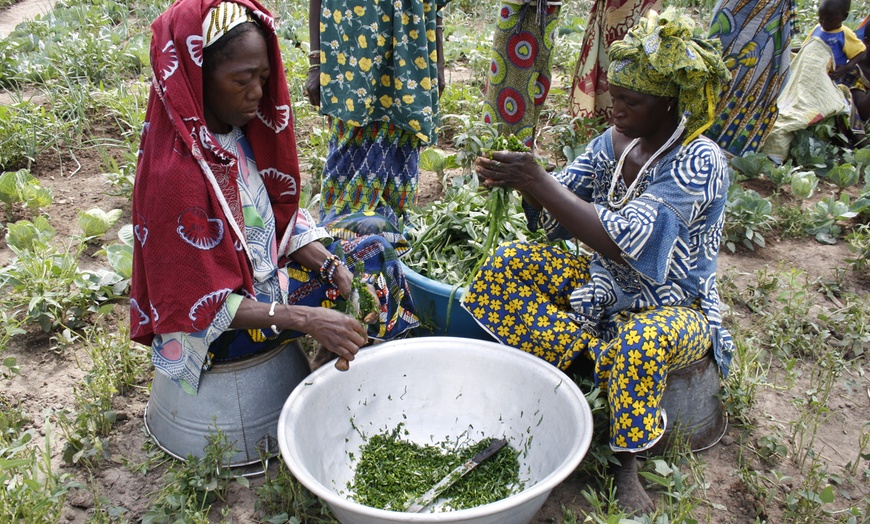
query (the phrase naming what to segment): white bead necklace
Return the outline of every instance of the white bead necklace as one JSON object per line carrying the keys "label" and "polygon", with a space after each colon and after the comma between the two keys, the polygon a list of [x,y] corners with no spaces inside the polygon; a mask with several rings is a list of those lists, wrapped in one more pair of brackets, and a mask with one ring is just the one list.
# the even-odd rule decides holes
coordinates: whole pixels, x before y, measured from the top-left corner
{"label": "white bead necklace", "polygon": [[685,129],[686,118],[682,118],[679,124],[674,132],[662,146],[648,159],[638,172],[634,180],[629,186],[621,199],[615,199],[616,188],[620,179],[622,178],[622,171],[624,163],[629,153],[636,145],[640,141],[639,137],[630,142],[620,156],[612,178],[607,197],[609,206],[615,210],[621,209],[633,196],[635,190],[640,181],[644,176],[646,171],[660,155],[675,143],[682,135]]}

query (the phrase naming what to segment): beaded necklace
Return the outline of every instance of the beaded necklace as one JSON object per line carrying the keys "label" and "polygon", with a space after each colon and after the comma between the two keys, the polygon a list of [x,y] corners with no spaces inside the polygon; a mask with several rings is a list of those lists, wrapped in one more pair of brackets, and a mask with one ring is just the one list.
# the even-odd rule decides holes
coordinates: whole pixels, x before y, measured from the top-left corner
{"label": "beaded necklace", "polygon": [[636,145],[640,140],[640,138],[636,138],[630,142],[620,156],[614,173],[612,177],[610,186],[607,196],[609,206],[615,210],[621,209],[633,196],[639,182],[644,176],[647,170],[659,156],[676,142],[684,132],[686,120],[684,116],[681,120],[675,131],[668,139],[643,165],[621,199],[616,199],[615,195],[617,186],[620,179],[622,179],[622,171],[624,163],[629,153]]}

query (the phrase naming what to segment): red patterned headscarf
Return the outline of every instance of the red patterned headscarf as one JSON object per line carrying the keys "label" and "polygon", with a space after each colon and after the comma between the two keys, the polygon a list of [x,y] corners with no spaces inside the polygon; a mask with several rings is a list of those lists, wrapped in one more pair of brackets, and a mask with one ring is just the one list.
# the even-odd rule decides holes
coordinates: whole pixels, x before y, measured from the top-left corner
{"label": "red patterned headscarf", "polygon": [[[131,339],[149,345],[154,335],[181,331],[191,333],[209,327],[229,292],[253,295],[253,278],[244,231],[244,222],[237,181],[238,159],[222,148],[207,129],[203,107],[203,20],[221,0],[178,0],[152,23],[151,62],[153,74],[133,194],[132,215],[135,237],[131,299]],[[271,72],[256,117],[244,128],[275,213],[280,256],[287,247],[298,207],[299,173],[290,99],[272,15],[255,0],[233,0],[248,9],[267,34]]]}

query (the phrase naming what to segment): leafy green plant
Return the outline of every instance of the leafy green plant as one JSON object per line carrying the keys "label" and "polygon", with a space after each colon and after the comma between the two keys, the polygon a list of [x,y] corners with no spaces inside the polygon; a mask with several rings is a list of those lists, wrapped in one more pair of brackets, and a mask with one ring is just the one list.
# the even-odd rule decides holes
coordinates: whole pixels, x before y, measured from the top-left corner
{"label": "leafy green plant", "polygon": [[735,329],[733,333],[736,352],[729,375],[722,385],[722,399],[731,424],[746,428],[752,427],[753,423],[752,415],[759,388],[770,386],[767,379],[768,371],[768,366],[762,361],[763,347],[756,339],[748,337],[740,330]]}
{"label": "leafy green plant", "polygon": [[29,166],[40,153],[54,146],[57,142],[62,131],[62,125],[58,124],[54,115],[44,108],[29,101],[20,101],[7,105],[0,105],[0,170],[12,170]]}
{"label": "leafy green plant", "polygon": [[144,378],[150,363],[149,349],[129,341],[127,326],[122,324],[116,332],[109,332],[99,324],[88,328],[80,335],[65,329],[58,337],[59,342],[65,345],[76,343],[89,357],[90,368],[82,381],[74,389],[75,412],[69,415],[60,413],[59,424],[64,433],[66,440],[62,454],[64,460],[69,463],[86,465],[92,467],[109,456],[108,436],[117,419],[117,414],[111,402],[114,396],[125,393]]}
{"label": "leafy green plant", "polygon": [[448,155],[440,148],[431,147],[421,151],[419,162],[419,169],[436,173],[443,182],[446,170],[460,167],[456,162],[456,155]]}
{"label": "leafy green plant", "polygon": [[[664,500],[667,505],[662,511],[667,513],[674,522],[682,522],[691,517],[700,501],[692,495],[699,488],[697,475],[689,475],[681,471],[678,465],[659,459],[648,460],[639,475],[646,479],[649,483],[661,489],[664,496]],[[691,453],[686,457],[691,461]]]}
{"label": "leafy green plant", "polygon": [[820,359],[814,364],[809,375],[809,383],[802,395],[796,395],[793,402],[800,414],[799,418],[789,423],[792,433],[790,441],[792,445],[792,459],[802,470],[808,460],[817,461],[817,454],[814,448],[819,426],[825,422],[831,413],[829,399],[836,384],[844,369],[844,364],[838,352],[829,352],[822,355]]}
{"label": "leafy green plant", "polygon": [[552,135],[554,139],[552,149],[554,155],[563,157],[567,165],[571,164],[578,156],[584,152],[588,143],[606,129],[607,121],[578,117],[573,117],[564,113],[557,113],[548,126],[542,130],[541,134]]}
{"label": "leafy green plant", "polygon": [[828,169],[843,157],[850,140],[839,130],[837,120],[841,116],[835,115],[803,129],[794,132],[789,153],[789,157],[795,165],[800,165],[813,170],[820,176],[824,176]]}
{"label": "leafy green plant", "polygon": [[831,245],[836,243],[842,231],[839,223],[857,216],[857,212],[852,210],[849,201],[849,195],[845,193],[838,199],[833,196],[829,196],[816,203],[810,211],[810,222],[806,233],[813,235],[818,242]]}
{"label": "leafy green plant", "polygon": [[105,269],[93,271],[98,275],[101,289],[105,292],[108,288],[111,292],[111,296],[106,299],[122,296],[126,291],[132,276],[134,235],[132,225],[127,224],[118,231],[119,242],[114,243],[104,246],[102,253],[105,253],[111,269]]}
{"label": "leafy green plant", "polygon": [[769,229],[774,221],[771,203],[753,190],[745,190],[738,184],[734,184],[729,187],[723,232],[726,248],[733,253],[738,243],[753,251],[756,246],[763,248],[766,244],[761,231]]}
{"label": "leafy green plant", "polygon": [[0,202],[4,203],[7,218],[13,215],[13,206],[19,204],[24,206],[32,212],[48,206],[52,203],[52,195],[49,189],[41,186],[38,180],[26,168],[16,171],[8,171],[0,174]]}
{"label": "leafy green plant", "polygon": [[781,236],[785,238],[806,238],[808,235],[807,231],[811,223],[811,218],[809,213],[799,205],[796,205],[792,202],[778,200],[774,202],[774,213],[776,220],[775,226],[779,231]]}
{"label": "leafy green plant", "polygon": [[788,450],[783,441],[782,435],[778,434],[761,436],[756,442],[757,453],[764,461],[770,464],[787,456]]}
{"label": "leafy green plant", "polygon": [[258,498],[255,508],[265,514],[264,522],[275,524],[282,524],[294,522],[316,524],[333,524],[337,522],[332,516],[327,506],[316,496],[295,479],[283,461],[280,461],[276,473],[272,473],[270,469],[266,469],[266,478],[263,484],[258,487],[254,488]]}
{"label": "leafy green plant", "polygon": [[471,119],[464,115],[443,115],[442,120],[457,120],[462,127],[462,131],[454,136],[454,144],[458,151],[456,154],[456,163],[470,173],[473,165],[477,157],[481,156],[487,144],[492,142],[498,134],[497,128],[494,125]]}
{"label": "leafy green plant", "polygon": [[[464,183],[460,182],[446,190],[441,200],[432,203],[425,210],[411,209],[411,219],[406,234],[414,248],[410,254],[402,261],[412,269],[431,279],[452,285],[460,285],[466,280],[480,258],[486,241],[490,219],[486,209],[486,194],[478,190],[476,178]],[[497,236],[497,242],[512,240],[546,240],[540,232],[533,234],[528,231],[525,218],[516,195],[511,194],[506,204],[507,214],[502,230]]]}
{"label": "leafy green plant", "polygon": [[10,44],[5,46],[3,58],[6,63],[0,82],[7,86],[25,82],[49,83],[63,76],[84,79],[93,84],[117,82],[141,71],[148,62],[148,42],[147,33],[130,26],[127,19],[128,13],[126,6],[113,0],[98,2],[58,2],[52,11],[20,24],[7,38]]}
{"label": "leafy green plant", "polygon": [[748,153],[742,156],[736,156],[730,159],[730,165],[743,176],[736,179],[738,181],[758,178],[771,172],[775,166],[772,160],[765,153]]}
{"label": "leafy green plant", "polygon": [[832,301],[835,301],[836,307],[821,310],[818,315],[819,320],[824,322],[831,334],[829,341],[832,347],[837,349],[847,358],[861,358],[870,352],[870,310],[868,310],[865,298],[853,293],[842,293],[839,299],[832,297]]}
{"label": "leafy green plant", "polygon": [[865,224],[861,224],[854,230],[847,235],[846,239],[849,244],[850,250],[855,254],[855,258],[847,258],[846,261],[852,265],[855,269],[861,270],[867,268],[870,263],[870,226]]}
{"label": "leafy green plant", "polygon": [[795,171],[792,174],[788,182],[790,186],[792,194],[797,197],[803,199],[810,198],[818,185],[818,177],[811,171]]}
{"label": "leafy green plant", "polygon": [[120,217],[122,213],[122,209],[114,209],[107,212],[97,208],[93,208],[87,211],[79,211],[78,224],[87,240],[103,236],[117,221]]}
{"label": "leafy green plant", "polygon": [[88,312],[94,308],[100,299],[96,291],[102,289],[93,272],[79,270],[78,258],[85,248],[85,244],[74,239],[66,246],[60,249],[54,245],[55,231],[45,217],[36,217],[33,222],[24,220],[8,225],[7,244],[16,256],[7,266],[0,269],[0,291],[6,291],[0,298],[0,303],[11,312],[11,316],[24,324],[36,323],[47,333],[60,326],[77,327],[83,325]]}
{"label": "leafy green plant", "polygon": [[840,164],[831,168],[827,174],[827,180],[836,185],[840,193],[845,189],[858,183],[859,182],[860,174],[857,168],[850,164]]}
{"label": "leafy green plant", "polygon": [[788,162],[778,166],[773,166],[765,173],[778,190],[783,186],[789,184],[794,173],[799,170],[799,167],[795,167],[789,162]]}
{"label": "leafy green plant", "polygon": [[237,476],[228,465],[231,458],[238,453],[234,442],[230,442],[227,434],[215,426],[207,438],[203,457],[188,456],[186,460],[172,463],[165,475],[166,483],[156,494],[142,520],[142,524],[157,524],[183,522],[210,523],[209,514],[212,504],[218,501],[225,501],[230,485],[235,482],[247,488],[251,485],[245,476]]}
{"label": "leafy green plant", "polygon": [[70,489],[82,486],[68,474],[55,472],[51,464],[51,423],[46,419],[44,445],[40,446],[41,438],[37,438],[36,428],[23,429],[30,424],[23,412],[0,397],[0,481],[0,512],[8,522],[60,522],[65,498]]}
{"label": "leafy green plant", "polygon": [[[478,261],[466,280],[465,285],[470,286],[473,279],[486,260],[494,251],[499,243],[500,238],[504,236],[504,230],[510,221],[512,189],[502,187],[490,188],[486,201],[485,209],[488,217],[487,230]],[[503,151],[524,152],[531,151],[514,134],[508,137],[498,136],[492,141],[484,152],[491,158],[493,152]]]}
{"label": "leafy green plant", "polygon": [[[483,106],[481,103],[481,93],[480,88],[472,84],[453,82],[452,83],[448,77],[446,86],[439,101],[439,110],[442,115],[465,115],[476,120],[481,120],[483,115]],[[445,138],[451,138],[458,129],[455,125],[451,124],[451,119],[446,119],[438,133]]]}

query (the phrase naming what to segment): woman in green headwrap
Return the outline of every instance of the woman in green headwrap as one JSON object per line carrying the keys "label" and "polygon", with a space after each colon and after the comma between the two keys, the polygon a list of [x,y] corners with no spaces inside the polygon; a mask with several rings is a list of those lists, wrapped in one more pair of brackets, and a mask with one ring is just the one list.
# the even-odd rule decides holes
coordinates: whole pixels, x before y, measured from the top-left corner
{"label": "woman in green headwrap", "polygon": [[504,243],[488,260],[462,298],[463,307],[496,339],[534,354],[564,370],[584,360],[591,361],[597,383],[606,391],[610,409],[610,444],[621,465],[614,470],[619,502],[630,511],[646,512],[654,508],[637,475],[636,453],[650,449],[661,439],[668,420],[660,405],[668,373],[714,355],[722,373],[727,373],[733,342],[721,323],[715,274],[728,186],[728,166],[720,147],[700,134],[712,123],[721,86],[731,78],[717,51],[718,42],[694,38],[691,19],[670,8],[659,16],[653,12],[611,48],[608,77],[613,103],[613,126],[590,143],[586,152],[562,173],[548,174],[530,154],[503,152],[477,160],[477,171],[486,187],[511,187],[521,192],[530,228],[543,228],[551,239],[577,239],[595,252],[590,256],[569,253],[546,244]]}

